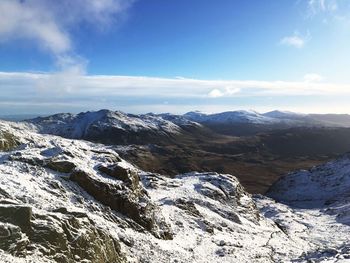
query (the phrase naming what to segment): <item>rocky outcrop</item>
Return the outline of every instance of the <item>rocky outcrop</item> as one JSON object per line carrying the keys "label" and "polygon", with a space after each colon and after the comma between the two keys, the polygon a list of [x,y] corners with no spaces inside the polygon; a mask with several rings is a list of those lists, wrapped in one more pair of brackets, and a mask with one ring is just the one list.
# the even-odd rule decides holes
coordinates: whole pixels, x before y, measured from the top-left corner
{"label": "rocky outcrop", "polygon": [[12,134],[6,131],[1,131],[0,129],[0,151],[9,151],[17,147],[20,143],[18,139]]}
{"label": "rocky outcrop", "polygon": [[110,184],[100,181],[82,170],[76,170],[71,174],[70,179],[75,182],[94,198],[115,211],[128,217],[159,238],[166,239],[172,239],[172,234],[171,229],[157,213],[159,213],[159,211],[149,198],[146,191],[139,183],[139,179],[137,174],[116,164],[109,167],[100,166],[100,171],[104,171],[108,174],[121,181],[119,184]]}
{"label": "rocky outcrop", "polygon": [[109,166],[101,165],[98,167],[99,171],[125,183],[127,186],[133,190],[139,190],[140,188],[139,182],[140,182],[138,174],[130,169],[122,167],[118,164],[114,164]]}
{"label": "rocky outcrop", "polygon": [[78,215],[67,211],[63,214],[59,213],[49,213],[41,214],[32,212],[32,208],[28,206],[16,205],[0,205],[0,249],[4,250],[15,256],[27,257],[35,252],[40,254],[44,257],[53,261],[63,263],[76,262],[82,259],[97,263],[110,262],[120,263],[125,261],[120,250],[120,246],[117,240],[113,238],[107,233],[96,226],[94,222],[90,220],[86,214],[81,213]]}
{"label": "rocky outcrop", "polygon": [[76,166],[73,162],[66,160],[58,160],[52,159],[47,162],[46,167],[58,172],[65,173],[69,173],[73,171],[76,167]]}

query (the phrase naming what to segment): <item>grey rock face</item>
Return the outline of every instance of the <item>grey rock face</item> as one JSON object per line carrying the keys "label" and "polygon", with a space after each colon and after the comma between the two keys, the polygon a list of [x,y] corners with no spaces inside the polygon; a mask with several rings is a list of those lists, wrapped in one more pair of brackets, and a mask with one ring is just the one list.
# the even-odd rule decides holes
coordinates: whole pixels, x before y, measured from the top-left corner
{"label": "grey rock face", "polygon": [[32,208],[28,206],[14,205],[0,205],[0,248],[10,253],[15,256],[24,256],[30,254],[35,250],[44,256],[58,262],[75,262],[75,256],[98,263],[107,262],[124,262],[124,257],[121,255],[119,242],[105,232],[99,229],[86,215],[82,214],[79,216],[68,212],[64,214],[58,213],[36,214],[32,212]]}
{"label": "grey rock face", "polygon": [[18,139],[15,136],[8,132],[4,131],[0,131],[0,151],[9,151],[13,149],[19,145],[20,144]]}
{"label": "grey rock face", "polygon": [[108,184],[97,180],[87,173],[80,170],[76,170],[71,174],[70,179],[75,182],[98,201],[116,211],[128,217],[159,238],[166,239],[172,239],[172,233],[170,228],[161,217],[155,215],[159,212],[156,206],[150,200],[145,190],[139,183],[139,179],[137,174],[121,167],[117,165],[114,165],[110,167],[101,166],[99,169],[116,178],[120,179],[121,184]]}

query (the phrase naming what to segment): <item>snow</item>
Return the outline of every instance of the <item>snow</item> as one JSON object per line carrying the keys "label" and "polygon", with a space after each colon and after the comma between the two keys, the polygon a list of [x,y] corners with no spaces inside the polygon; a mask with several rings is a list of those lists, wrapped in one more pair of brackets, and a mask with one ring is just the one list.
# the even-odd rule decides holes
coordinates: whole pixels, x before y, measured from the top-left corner
{"label": "snow", "polygon": [[289,111],[283,111],[275,110],[273,111],[267,112],[262,115],[272,118],[283,119],[296,119],[300,118],[305,117],[308,115],[306,114],[297,113]]}
{"label": "snow", "polygon": [[101,110],[96,112],[90,112],[80,113],[76,115],[63,113],[54,115],[47,117],[41,117],[27,121],[29,127],[40,132],[41,133],[59,135],[68,138],[73,138],[80,139],[89,135],[90,130],[95,129],[102,131],[111,128],[119,129],[119,130],[131,132],[150,131],[163,132],[172,134],[181,132],[182,128],[170,121],[168,121],[158,116],[150,114],[144,115],[138,115],[128,114],[118,111]]}
{"label": "snow", "polygon": [[198,112],[190,112],[185,114],[184,116],[194,121],[202,123],[203,122],[226,123],[241,123],[264,124],[270,124],[274,123],[279,122],[279,120],[265,116],[257,112],[253,111],[248,111],[241,110],[237,111],[231,111],[213,114],[206,114]]}

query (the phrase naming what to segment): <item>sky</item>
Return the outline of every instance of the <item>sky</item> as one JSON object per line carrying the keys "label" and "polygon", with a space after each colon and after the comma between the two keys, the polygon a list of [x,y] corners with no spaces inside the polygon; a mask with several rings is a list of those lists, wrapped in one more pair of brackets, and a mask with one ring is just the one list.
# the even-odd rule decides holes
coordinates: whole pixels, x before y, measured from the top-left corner
{"label": "sky", "polygon": [[19,114],[48,114],[60,112],[77,112],[104,108],[134,113],[159,112],[183,113],[194,110],[213,112],[243,109],[265,112],[276,109],[308,113],[350,113],[350,2],[346,0],[218,0],[60,0],[0,0],[0,115]]}

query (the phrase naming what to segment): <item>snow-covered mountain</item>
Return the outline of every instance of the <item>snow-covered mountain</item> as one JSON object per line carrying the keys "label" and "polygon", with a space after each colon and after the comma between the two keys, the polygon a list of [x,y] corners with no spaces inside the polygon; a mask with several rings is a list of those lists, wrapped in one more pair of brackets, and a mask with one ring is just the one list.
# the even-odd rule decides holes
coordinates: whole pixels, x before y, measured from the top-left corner
{"label": "snow-covered mountain", "polygon": [[124,144],[139,143],[143,142],[147,143],[159,141],[163,138],[170,137],[184,132],[183,129],[190,125],[197,126],[201,125],[187,120],[175,119],[171,121],[154,114],[148,114],[140,115],[128,114],[118,111],[101,110],[96,112],[87,112],[76,114],[63,113],[45,117],[40,117],[27,121],[32,129],[44,134],[49,134],[58,135],[66,138],[83,139],[113,144],[114,143]]}
{"label": "snow-covered mountain", "polygon": [[173,123],[168,121],[153,114],[138,115],[128,114],[118,111],[101,110],[96,112],[86,112],[75,115],[76,114],[65,114],[65,113],[53,115],[48,117],[40,117],[29,121],[37,125],[41,132],[52,134],[64,134],[73,138],[82,138],[95,129],[106,129],[113,127],[117,129],[131,131],[131,132],[146,131],[161,131],[167,133],[177,133],[182,129]]}
{"label": "snow-covered mountain", "polygon": [[[350,161],[347,156],[335,162],[315,168],[308,172],[302,171],[288,175],[275,184],[268,193],[269,197],[259,196],[253,197],[246,192],[234,176],[214,173],[188,173],[171,178],[138,170],[131,164],[121,159],[110,147],[91,143],[48,135],[42,135],[29,131],[27,124],[0,123],[0,262],[193,262],[347,262],[350,257],[350,228],[348,221],[349,196],[346,189],[350,188]],[[304,192],[310,188],[309,195]]]}
{"label": "snow-covered mountain", "polygon": [[350,115],[344,114],[304,114],[287,111],[280,111],[276,110],[264,113],[259,113],[255,111],[249,111],[242,110],[238,111],[233,111],[211,114],[207,114],[197,111],[189,112],[183,115],[187,119],[200,123],[215,124],[244,124],[267,125],[284,125],[284,127],[298,127],[303,126],[308,127],[313,126],[318,127],[322,126],[331,127],[350,127]]}
{"label": "snow-covered mountain", "polygon": [[247,111],[242,110],[238,111],[232,111],[213,114],[206,114],[199,112],[188,112],[183,116],[195,122],[203,123],[207,122],[218,123],[241,123],[264,124],[269,124],[279,122],[279,120],[266,116],[254,111]]}
{"label": "snow-covered mountain", "polygon": [[193,135],[204,127],[208,127],[215,132],[228,135],[233,132],[234,135],[249,135],[275,129],[282,129],[294,127],[350,127],[350,116],[346,115],[330,115],[300,114],[289,112],[274,111],[263,114],[253,111],[232,111],[213,114],[207,114],[199,112],[189,112],[183,115],[167,114],[155,114],[151,113],[138,115],[125,113],[118,111],[101,110],[96,112],[85,112],[77,114],[63,113],[45,117],[40,117],[26,121],[28,128],[44,134],[49,134],[58,135],[67,138],[82,139],[110,144],[140,144],[157,143],[177,136],[178,135],[182,136],[189,133]]}
{"label": "snow-covered mountain", "polygon": [[308,115],[306,114],[296,113],[288,111],[284,111],[274,110],[275,111],[271,111],[263,114],[261,114],[267,117],[278,119],[287,120],[300,120],[306,117]]}

